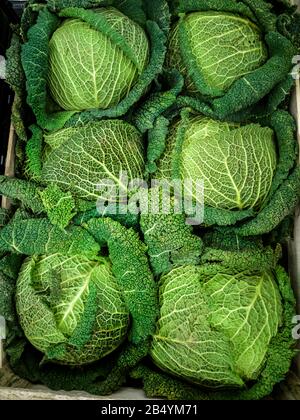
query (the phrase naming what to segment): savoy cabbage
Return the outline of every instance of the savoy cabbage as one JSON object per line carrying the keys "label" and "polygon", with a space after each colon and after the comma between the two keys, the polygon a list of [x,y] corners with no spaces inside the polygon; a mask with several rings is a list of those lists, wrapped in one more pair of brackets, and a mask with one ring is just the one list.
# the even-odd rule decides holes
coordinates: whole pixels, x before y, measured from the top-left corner
{"label": "savoy cabbage", "polygon": [[[26,176],[28,180],[16,180],[2,178],[0,191],[10,197],[22,201],[25,206],[36,213],[46,212],[52,222],[62,227],[66,227],[78,212],[92,209],[97,216],[96,202],[101,199],[119,203],[122,197],[127,194],[127,183],[137,179],[143,179],[145,170],[145,150],[142,136],[134,126],[122,120],[115,119],[92,122],[76,127],[71,127],[45,134],[36,126],[31,126],[32,136],[26,145]],[[116,188],[114,193],[108,194],[109,182],[114,183]],[[126,174],[128,182],[122,181],[122,174]],[[129,215],[125,220],[131,220]]]}
{"label": "savoy cabbage", "polygon": [[46,360],[52,360],[76,366],[97,361],[113,351],[125,340],[129,323],[129,314],[123,299],[122,294],[112,273],[110,261],[106,258],[90,260],[82,256],[63,256],[55,254],[49,256],[31,257],[26,260],[21,268],[16,287],[16,306],[21,326],[27,338],[33,346],[46,355]]}
{"label": "savoy cabbage", "polygon": [[[49,130],[57,130],[66,126],[73,126],[82,121],[88,122],[107,117],[119,117],[127,113],[147,92],[153,80],[162,72],[166,49],[166,37],[169,27],[169,12],[165,0],[157,0],[150,2],[136,0],[120,2],[99,0],[87,3],[83,0],[46,2],[40,1],[30,2],[24,13],[20,32],[15,35],[8,56],[8,81],[18,94],[14,108],[14,119],[18,124],[22,124],[24,107],[28,104],[33,112],[40,127]],[[25,138],[24,126],[20,130]]]}
{"label": "savoy cabbage", "polygon": [[253,273],[241,272],[202,265],[204,266],[184,266],[174,269],[160,278],[160,297],[161,313],[157,331],[153,338],[151,356],[158,366],[180,377],[210,388],[227,387],[242,387],[245,382],[257,379],[271,340],[277,334],[282,314],[281,300],[272,272]]}
{"label": "savoy cabbage", "polygon": [[[214,114],[221,118],[231,117],[237,119],[242,115],[257,114],[267,114],[273,111],[283,100],[294,84],[290,74],[293,56],[297,53],[296,43],[292,34],[297,32],[297,26],[290,32],[277,23],[278,17],[274,12],[270,3],[264,0],[244,0],[240,1],[228,0],[181,0],[174,3],[174,16],[177,16],[169,38],[168,52],[166,64],[170,67],[179,69],[186,78],[186,94],[177,100],[183,104],[196,104],[199,110],[208,106]],[[260,107],[256,107],[263,99],[267,101]]]}
{"label": "savoy cabbage", "polygon": [[[41,168],[41,180],[43,184],[55,184],[64,189],[69,190],[79,198],[92,201],[96,201],[100,194],[101,181],[108,179],[121,182],[119,179],[121,171],[128,174],[129,181],[139,178],[143,179],[144,169],[144,147],[141,135],[134,127],[121,120],[106,120],[74,128],[65,129],[45,136],[46,149],[44,161],[40,162]],[[125,186],[119,185],[120,189],[125,189]],[[29,141],[27,149],[29,150],[31,146]]]}
{"label": "savoy cabbage", "polygon": [[[232,210],[241,210],[249,208],[260,208],[269,194],[277,162],[276,150],[273,131],[269,128],[254,124],[242,126],[221,122],[200,116],[191,117],[185,122],[186,126],[184,138],[179,139],[179,133],[182,123],[170,128],[170,135],[166,141],[166,150],[158,164],[158,171],[156,175],[160,178],[172,179],[177,174],[172,175],[172,169],[177,172],[181,179],[204,180],[205,193],[204,201],[207,206]],[[174,169],[175,163],[179,167]],[[182,154],[177,154],[180,149]],[[183,142],[179,147],[179,141]],[[193,191],[189,192],[193,195]]]}
{"label": "savoy cabbage", "polygon": [[[298,148],[295,133],[295,123],[290,114],[281,110],[274,113],[261,124],[222,122],[209,114],[199,114],[188,107],[171,114],[157,118],[153,129],[149,131],[149,138],[146,167],[152,178],[165,179],[169,181],[190,179],[194,182],[204,180],[204,226],[234,226],[236,233],[246,236],[268,233],[278,226],[285,217],[291,214],[297,206],[300,186],[299,168],[297,164],[297,152]],[[195,192],[189,191],[192,198]]]}
{"label": "savoy cabbage", "polygon": [[[116,105],[128,94],[135,83],[148,64],[149,44],[146,34],[141,27],[116,9],[112,8],[101,8],[93,12],[80,12],[87,20],[79,20],[80,13],[64,11],[60,15],[70,19],[66,19],[53,34],[49,43],[49,71],[48,78],[50,91],[54,100],[59,104],[62,109],[73,111],[97,108],[106,109]],[[95,19],[95,24],[92,26],[88,17]],[[97,30],[98,26],[102,30]]]}
{"label": "savoy cabbage", "polygon": [[[154,331],[158,310],[156,285],[148,265],[145,247],[133,230],[124,227],[110,219],[91,219],[82,227],[70,226],[66,231],[54,226],[47,219],[30,217],[27,213],[19,210],[0,233],[0,263],[2,274],[0,285],[1,291],[1,313],[4,309],[8,321],[9,333],[6,349],[11,366],[15,372],[33,382],[39,381],[53,388],[80,389],[102,394],[111,393],[123,383],[128,372],[149,351],[150,337]],[[16,290],[10,288],[16,281]],[[13,297],[16,292],[16,306]]]}
{"label": "savoy cabbage", "polygon": [[196,12],[188,14],[181,22],[176,24],[171,33],[168,51],[167,63],[168,67],[178,67],[187,77],[188,90],[192,93],[197,91],[197,87],[192,78],[185,67],[184,62],[188,62],[188,58],[182,55],[187,51],[183,48],[179,49],[185,35],[189,41],[190,52],[195,58],[195,66],[193,76],[196,77],[196,68],[200,69],[198,76],[202,83],[200,93],[217,98],[225,94],[236,80],[252,72],[265,63],[268,55],[266,46],[262,40],[262,34],[257,26],[248,19],[229,13],[213,11]]}
{"label": "savoy cabbage", "polygon": [[[287,274],[278,263],[280,248],[264,248],[259,241],[241,241],[238,246],[234,236],[218,238],[218,233],[212,242],[206,239],[207,246],[201,257],[199,265],[180,265],[163,274],[160,278],[159,289],[160,314],[150,353],[153,363],[160,368],[161,372],[149,364],[142,364],[131,373],[133,377],[142,379],[146,394],[150,397],[161,397],[198,400],[207,399],[217,400],[224,399],[260,399],[269,394],[274,385],[281,380],[289,369],[291,361],[295,353],[294,347],[295,343],[290,334],[295,301]],[[216,248],[218,242],[222,243],[222,248]]]}

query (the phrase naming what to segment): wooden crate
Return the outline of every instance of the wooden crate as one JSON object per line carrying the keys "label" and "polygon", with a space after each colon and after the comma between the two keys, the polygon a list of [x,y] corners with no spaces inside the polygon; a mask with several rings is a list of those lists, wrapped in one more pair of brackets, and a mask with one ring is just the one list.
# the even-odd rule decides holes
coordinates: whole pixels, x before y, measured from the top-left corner
{"label": "wooden crate", "polygon": [[[93,399],[102,400],[142,400],[146,399],[143,391],[139,389],[128,388],[124,388],[109,397],[104,397],[92,396],[86,393],[73,391],[74,392],[57,392],[49,390],[46,387],[33,385],[15,376],[10,370],[5,360],[3,368],[0,372],[0,400],[79,400]],[[294,239],[289,242],[289,269],[297,299],[297,312],[300,316],[300,206],[296,213],[295,218]],[[285,400],[300,400],[300,354],[297,360],[296,360],[292,371],[284,383],[281,384],[276,395],[276,399]],[[11,127],[6,161],[5,172],[5,176],[14,176],[15,168],[15,143],[16,139],[13,127]],[[300,80],[296,80],[296,85],[291,104],[291,111],[297,123],[297,136],[300,147]],[[2,203],[2,207],[9,208],[9,201],[4,197]],[[5,378],[5,387],[1,387],[1,372]],[[294,0],[293,3],[299,5],[300,12],[300,0]]]}

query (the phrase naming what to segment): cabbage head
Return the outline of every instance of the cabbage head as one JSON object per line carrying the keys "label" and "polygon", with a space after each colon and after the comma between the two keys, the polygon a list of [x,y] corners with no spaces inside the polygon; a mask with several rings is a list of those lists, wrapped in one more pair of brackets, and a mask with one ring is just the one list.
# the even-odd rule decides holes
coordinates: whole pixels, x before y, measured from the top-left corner
{"label": "cabbage head", "polygon": [[[122,192],[127,187],[120,181],[120,172],[126,172],[129,180],[143,179],[144,169],[144,148],[142,136],[132,125],[120,120],[104,120],[99,122],[90,123],[81,127],[64,129],[44,136],[46,146],[41,165],[41,181],[45,184],[55,184],[64,190],[69,191],[78,198],[95,202],[100,195],[99,189],[106,184],[103,180],[113,181]],[[27,147],[29,155],[34,148],[36,139],[33,137],[32,144]]]}
{"label": "cabbage head", "polygon": [[267,49],[262,37],[262,33],[256,24],[246,18],[229,13],[210,11],[189,13],[178,23],[174,27],[171,33],[167,61],[168,66],[177,68],[188,77],[189,90],[197,93],[197,87],[189,76],[192,72],[186,68],[183,53],[180,48],[184,45],[181,41],[180,35],[181,31],[185,30],[185,35],[189,42],[190,53],[195,59],[195,68],[202,83],[200,93],[213,97],[221,96],[229,89],[234,82],[263,65],[268,57]]}
{"label": "cabbage head", "polygon": [[250,117],[268,115],[276,110],[290,92],[294,82],[291,77],[291,61],[297,50],[297,36],[293,35],[292,25],[286,26],[279,24],[281,20],[271,1],[265,0],[242,0],[238,1],[216,0],[179,0],[173,4],[174,23],[169,36],[166,63],[167,67],[179,70],[185,79],[185,92],[179,97],[177,102],[186,106],[193,106],[197,103],[197,110],[201,111],[208,106],[214,115],[222,119],[234,119],[240,121]]}
{"label": "cabbage head", "polygon": [[136,23],[114,8],[101,8],[95,10],[94,14],[105,22],[108,27],[104,28],[103,32],[96,30],[87,23],[79,19],[66,19],[53,34],[49,43],[49,72],[48,77],[50,91],[54,100],[65,110],[78,111],[96,108],[105,109],[115,106],[128,94],[147,65],[149,58],[149,43],[145,31]]}
{"label": "cabbage head", "polygon": [[21,326],[29,342],[37,349],[46,355],[46,359],[65,364],[77,366],[97,361],[112,352],[125,340],[129,324],[129,313],[116,280],[112,272],[111,264],[108,258],[102,258],[91,260],[83,256],[65,256],[57,254],[46,256],[34,256],[26,259],[20,271],[16,288],[16,306]]}
{"label": "cabbage head", "polygon": [[131,369],[148,354],[158,315],[158,304],[157,287],[148,263],[145,246],[141,241],[138,233],[109,218],[91,218],[78,226],[72,224],[65,229],[53,225],[47,218],[34,217],[21,208],[14,213],[10,213],[4,225],[0,230],[0,264],[1,268],[0,289],[0,311],[7,321],[6,355],[15,374],[33,383],[41,383],[52,389],[81,390],[100,395],[107,395],[119,389]]}
{"label": "cabbage head", "polygon": [[[264,246],[261,238],[240,238],[231,230],[208,230],[202,237],[205,247],[200,256],[198,263],[190,263],[191,259],[182,253],[182,261],[161,272],[159,278],[159,296],[160,312],[149,355],[151,359],[133,371],[132,377],[142,379],[146,396],[185,400],[257,400],[271,394],[273,387],[283,379],[289,370],[295,354],[296,342],[291,335],[292,321],[295,311],[295,300],[289,276],[279,263],[282,253],[280,245]],[[165,243],[165,253],[172,247],[173,241],[171,236]],[[185,226],[177,224],[178,232],[185,236]],[[157,229],[156,225],[147,225],[148,229]],[[147,251],[152,254],[153,246]]]}
{"label": "cabbage head", "polygon": [[[167,140],[166,152],[161,161],[160,176],[172,175],[171,171],[172,165],[169,161],[173,159],[178,166],[178,171],[182,180],[191,179],[195,184],[197,180],[204,180],[204,201],[205,205],[220,209],[239,210],[254,208],[260,208],[268,196],[272,183],[277,161],[274,133],[269,127],[262,127],[257,124],[250,124],[243,126],[218,121],[202,116],[195,116],[184,122],[178,123],[170,129],[170,136]],[[180,139],[180,133],[184,123],[186,128],[184,135]],[[181,152],[178,157],[178,143],[180,143]],[[188,191],[193,195],[194,191]]]}
{"label": "cabbage head", "polygon": [[[27,160],[27,173],[38,188],[42,188],[40,194],[43,209],[48,215],[53,223],[65,228],[77,213],[93,210],[95,216],[99,215],[97,211],[96,204],[100,203],[106,207],[99,211],[110,214],[106,206],[115,206],[111,214],[116,215],[115,207],[119,206],[128,196],[128,183],[137,179],[144,179],[145,165],[145,152],[142,136],[136,128],[127,122],[115,119],[116,120],[102,120],[85,124],[81,126],[62,129],[52,133],[44,133],[37,127],[32,127],[33,136],[29,141],[26,148]],[[119,216],[125,224],[128,222],[131,227],[135,222],[136,217]],[[16,186],[16,191],[20,190],[20,186]]]}
{"label": "cabbage head", "polygon": [[[29,4],[25,10],[20,37],[14,37],[9,56],[9,81],[19,97],[14,115],[19,124],[27,125],[26,112],[30,106],[39,127],[48,131],[54,131],[76,125],[106,118],[118,118],[128,113],[148,92],[153,81],[162,73],[165,60],[167,39],[170,23],[170,16],[168,6],[165,0],[154,0],[150,2],[143,0],[124,1],[112,0],[107,1],[65,0],[36,0],[35,5]],[[23,127],[21,135],[27,137]]]}
{"label": "cabbage head", "polygon": [[[300,192],[300,169],[297,162],[298,146],[295,133],[296,129],[294,120],[288,112],[280,110],[273,113],[269,118],[255,122],[248,121],[241,123],[218,120],[207,108],[200,114],[196,108],[182,108],[161,116],[156,119],[153,129],[149,130],[146,170],[152,178],[173,186],[172,182],[180,180],[185,182],[184,186],[185,192],[194,203],[204,204],[204,226],[233,226],[238,235],[246,236],[259,235],[270,232],[278,226],[285,218],[293,213],[297,205]],[[202,180],[204,185],[204,193],[199,194],[199,184]],[[154,216],[158,225],[163,219],[163,215]]]}
{"label": "cabbage head", "polygon": [[44,132],[37,126],[31,126],[32,136],[26,145],[26,162],[24,162],[24,174],[26,179],[21,179],[4,177],[0,178],[0,192],[21,203],[35,214],[47,214],[52,223],[64,229],[78,215],[76,223],[80,224],[93,217],[110,216],[128,227],[136,226],[138,222],[137,214],[129,214],[119,210],[132,190],[129,186],[135,184],[136,180],[143,180],[145,175],[145,150],[143,136],[134,126],[123,120],[102,120],[72,127],[66,128],[50,133]]}
{"label": "cabbage head", "polygon": [[257,379],[265,362],[270,342],[276,335],[281,322],[282,312],[281,297],[272,272],[251,273],[197,266],[182,266],[161,277],[160,284],[160,300],[161,310],[156,333],[153,338],[151,357],[159,367],[176,376],[199,385],[211,388],[230,387],[243,387],[246,383]]}

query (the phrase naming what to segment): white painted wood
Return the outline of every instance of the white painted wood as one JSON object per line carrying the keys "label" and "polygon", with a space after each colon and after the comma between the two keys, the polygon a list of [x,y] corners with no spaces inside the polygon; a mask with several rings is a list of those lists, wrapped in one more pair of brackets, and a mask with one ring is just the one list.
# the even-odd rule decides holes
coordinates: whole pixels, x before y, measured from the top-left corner
{"label": "white painted wood", "polygon": [[70,392],[63,392],[65,391],[58,392],[52,391],[44,387],[34,387],[30,389],[10,388],[0,388],[0,400],[94,400],[105,401],[128,400],[147,400],[147,398],[144,393],[144,392],[139,389],[129,388],[124,388],[110,396],[103,397],[93,396],[87,393],[83,392],[78,392],[74,391]]}

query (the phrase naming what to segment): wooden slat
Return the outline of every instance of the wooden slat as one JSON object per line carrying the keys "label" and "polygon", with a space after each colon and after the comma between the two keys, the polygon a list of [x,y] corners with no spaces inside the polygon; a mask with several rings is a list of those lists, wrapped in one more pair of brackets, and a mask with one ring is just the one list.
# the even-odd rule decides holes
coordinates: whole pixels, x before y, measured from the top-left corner
{"label": "wooden slat", "polygon": [[285,381],[281,383],[276,391],[275,390],[274,396],[276,400],[300,400],[300,382],[298,378],[294,373],[290,373],[287,377]]}
{"label": "wooden slat", "polygon": [[45,387],[38,387],[34,386],[34,387],[30,389],[12,388],[0,388],[0,400],[93,400],[104,401],[127,400],[147,400],[144,391],[140,389],[130,388],[124,388],[110,396],[93,396],[85,392],[73,391],[69,392],[61,391],[53,391],[49,390]]}
{"label": "wooden slat", "polygon": [[[289,244],[289,263],[290,273],[293,283],[295,293],[297,300],[297,314],[300,314],[300,207],[296,210],[295,219],[294,234],[294,238]],[[291,106],[291,111],[297,123],[297,135],[299,146],[300,148],[300,82],[299,78],[296,82],[296,87]],[[296,373],[300,379],[300,355],[299,355],[296,362]],[[300,154],[299,156],[299,165],[300,163]],[[299,347],[300,349],[300,342]]]}
{"label": "wooden slat", "polygon": [[[11,177],[15,176],[15,153],[16,137],[14,129],[12,125],[11,124],[9,136],[7,153],[5,165],[5,175]],[[2,199],[2,207],[8,209],[9,209],[10,205],[10,202],[8,198],[4,197]]]}
{"label": "wooden slat", "polygon": [[[289,245],[290,259],[289,257],[290,272],[293,282],[295,293],[297,300],[297,313],[300,314],[300,207],[296,210],[295,218],[294,235],[294,239]],[[300,148],[300,79],[296,80],[296,85],[295,94],[292,103],[291,107],[291,111],[297,123],[297,135],[299,146]],[[298,376],[300,379],[300,354],[297,360],[295,369]],[[300,0],[291,0],[291,3],[298,5],[298,10],[300,14]],[[300,153],[299,155],[299,165],[300,163]]]}

